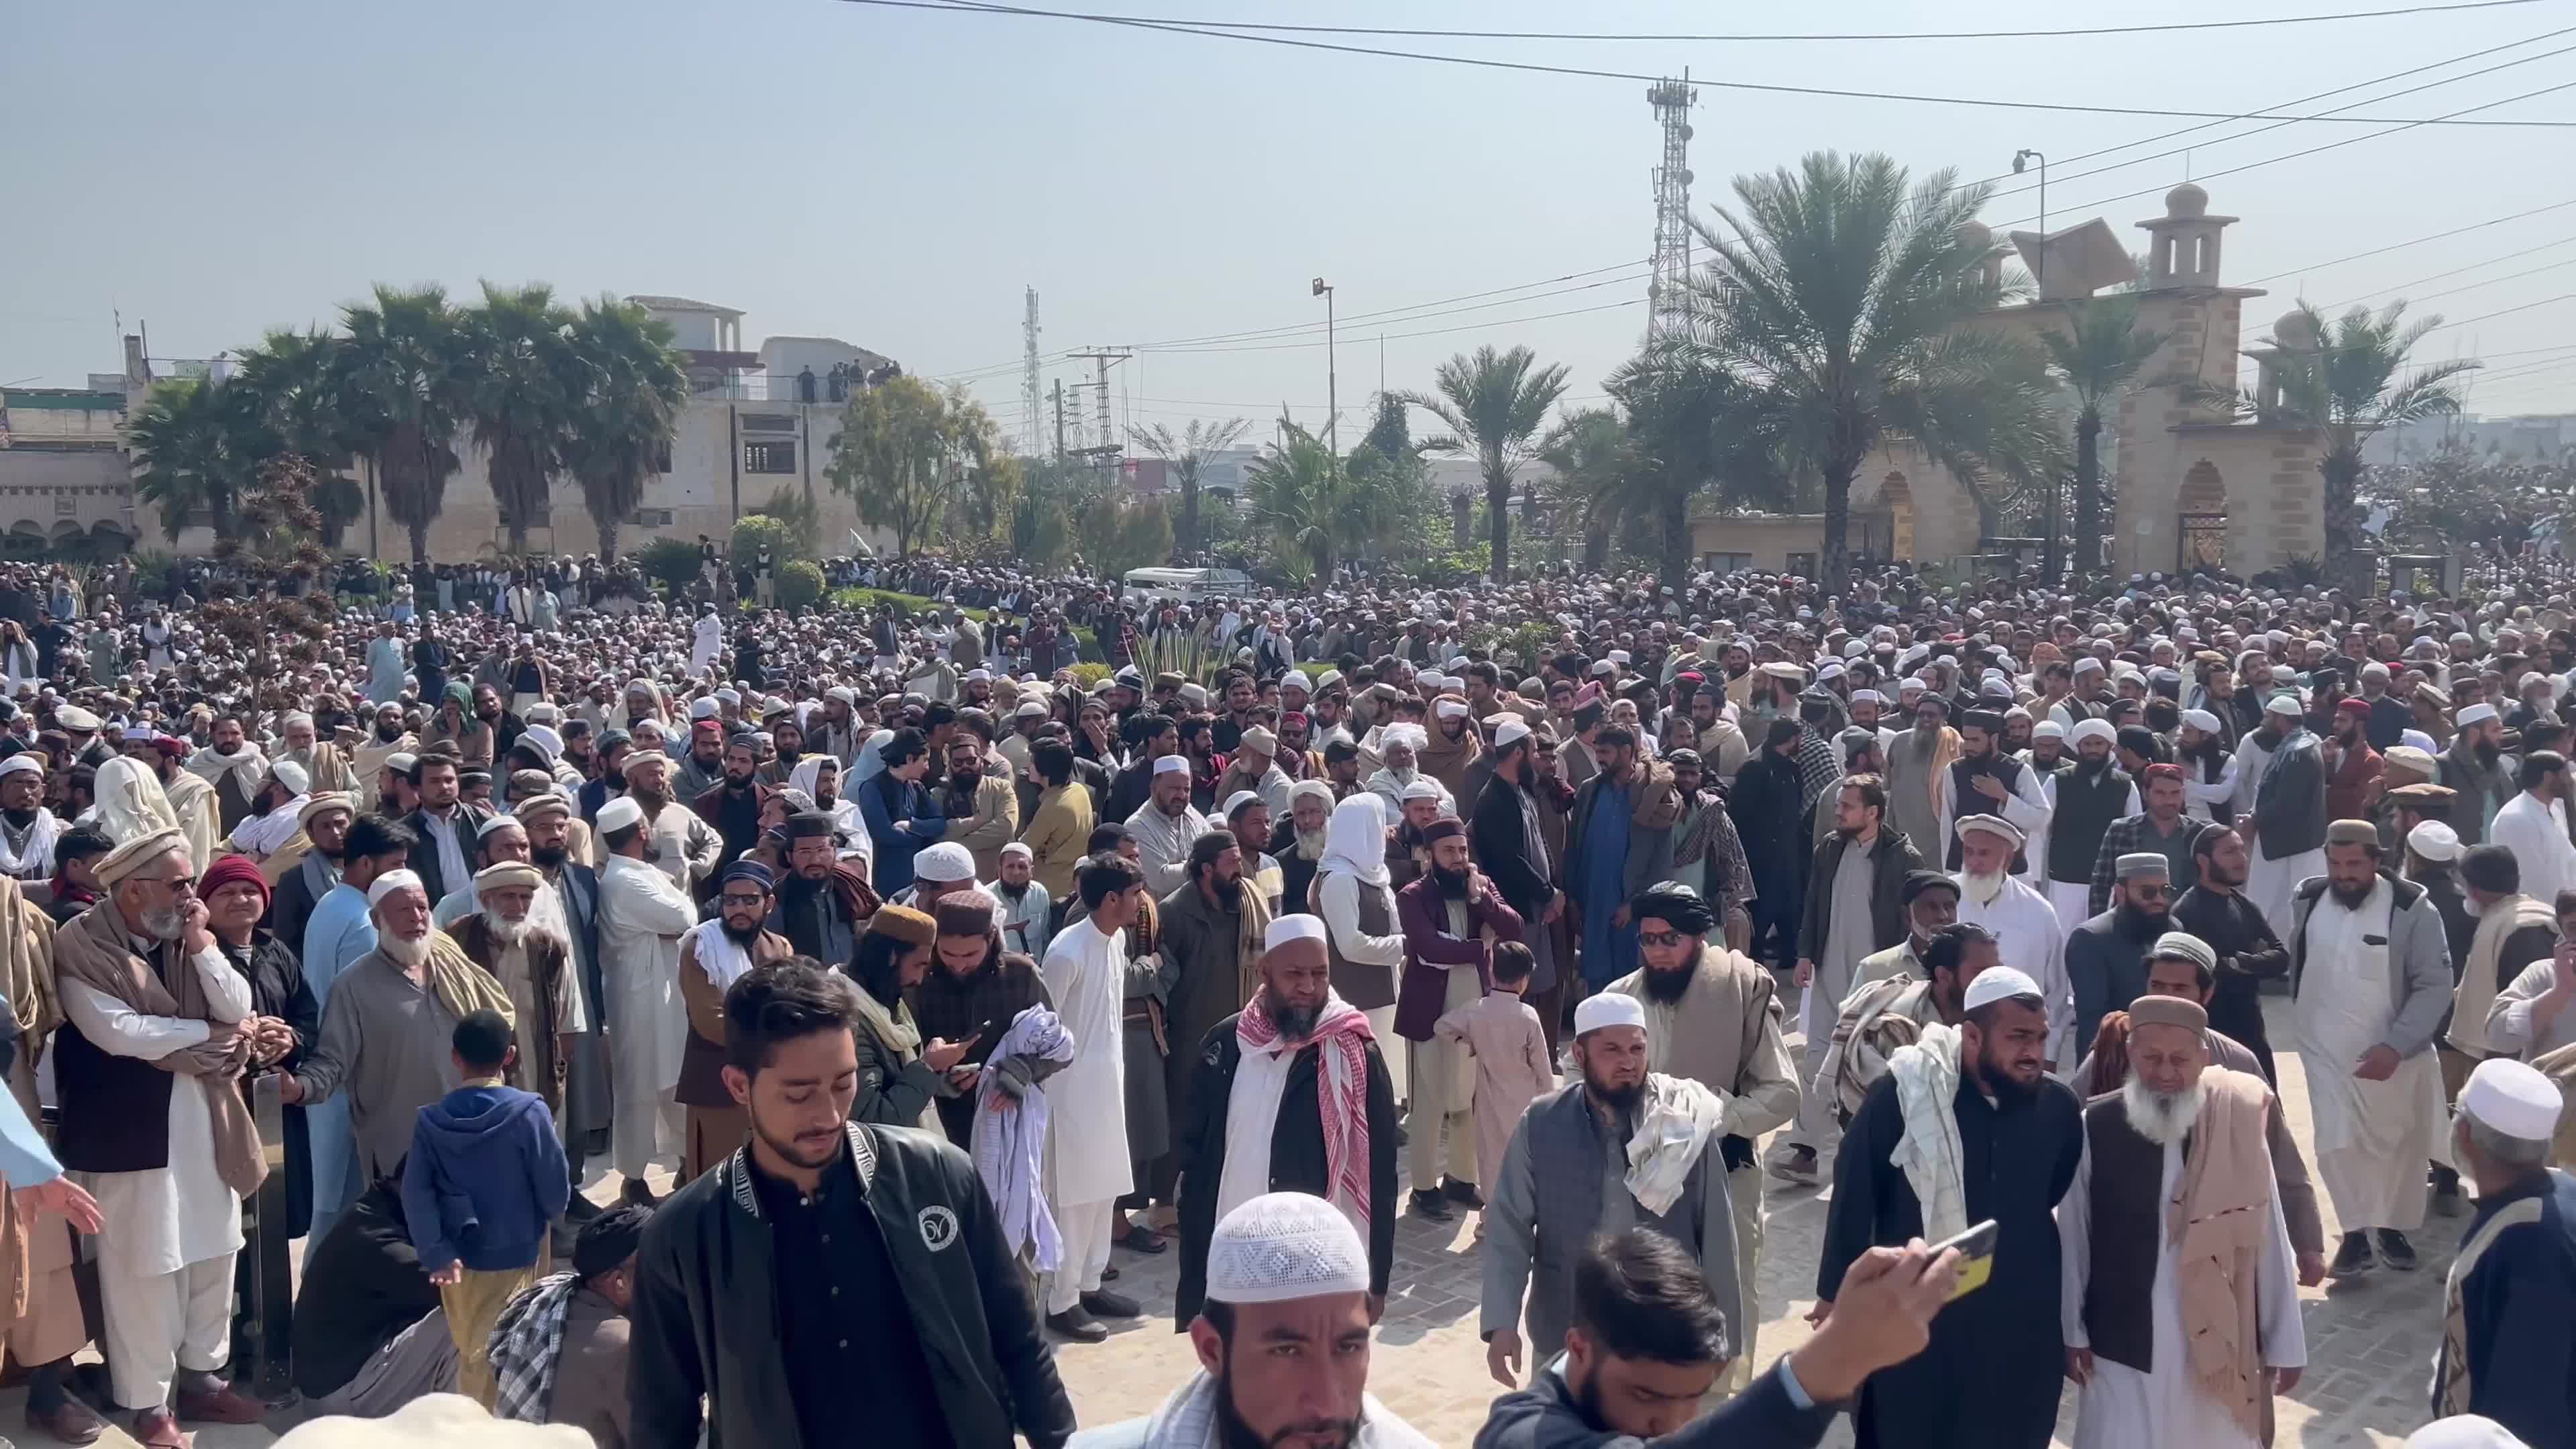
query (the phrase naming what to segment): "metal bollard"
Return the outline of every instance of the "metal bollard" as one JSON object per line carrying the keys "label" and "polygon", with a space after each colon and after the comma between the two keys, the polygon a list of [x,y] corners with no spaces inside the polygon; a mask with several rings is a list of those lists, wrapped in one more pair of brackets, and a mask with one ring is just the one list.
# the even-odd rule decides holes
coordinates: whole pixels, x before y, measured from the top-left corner
{"label": "metal bollard", "polygon": [[267,1173],[257,1193],[245,1203],[243,1256],[247,1270],[245,1291],[248,1325],[245,1341],[250,1358],[248,1380],[251,1393],[266,1404],[277,1405],[294,1397],[291,1368],[292,1272],[287,1224],[291,1221],[288,1203],[284,1106],[278,1073],[270,1070],[248,1080],[247,1089]]}

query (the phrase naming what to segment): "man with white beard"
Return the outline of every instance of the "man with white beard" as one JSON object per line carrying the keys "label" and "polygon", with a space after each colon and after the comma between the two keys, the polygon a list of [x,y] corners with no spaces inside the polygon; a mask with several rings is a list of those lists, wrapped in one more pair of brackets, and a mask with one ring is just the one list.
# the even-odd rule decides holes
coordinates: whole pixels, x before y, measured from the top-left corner
{"label": "man with white beard", "polygon": [[490,973],[509,995],[515,1012],[521,1086],[544,1099],[551,1114],[561,1119],[572,1036],[586,1029],[573,976],[570,945],[562,929],[541,919],[534,906],[548,886],[534,865],[506,859],[485,866],[472,880],[480,904],[475,914],[456,921],[448,931],[467,957]]}
{"label": "man with white beard", "polygon": [[2065,935],[2051,902],[2031,885],[2009,874],[2014,854],[2027,843],[2020,829],[1999,816],[1979,814],[1962,817],[1955,826],[1961,863],[1956,921],[1982,926],[1997,939],[2001,964],[2023,972],[2040,986],[2050,1027],[2045,1062],[2049,1072],[2070,1072],[2083,1048],[2074,1038],[2074,1005],[2071,981],[2065,963]]}
{"label": "man with white beard", "polygon": [[1383,766],[1368,777],[1364,787],[1386,801],[1386,816],[1391,820],[1401,817],[1405,789],[1420,779],[1439,787],[1439,815],[1457,814],[1455,800],[1447,786],[1418,770],[1419,751],[1428,741],[1428,733],[1418,724],[1398,723],[1387,725],[1380,734],[1377,747]]}
{"label": "man with white beard", "polygon": [[2418,1259],[2405,1234],[2420,1227],[2427,1203],[2426,1161],[2447,1164],[2444,1094],[2433,1041],[2453,992],[2447,940],[2438,910],[2421,886],[2381,872],[2377,827],[2363,820],[2341,820],[2327,828],[2327,874],[2299,887],[2289,944],[2294,1023],[2313,1116],[2317,1167],[2345,1233],[2329,1270],[2338,1278],[2366,1272],[2376,1256],[2392,1268],[2412,1270]]}
{"label": "man with white beard", "polygon": [[2060,1307],[2069,1377],[2079,1385],[2075,1449],[2125,1449],[2191,1444],[2196,1449],[2254,1449],[2268,1438],[2270,1394],[2293,1389],[2307,1358],[2290,1246],[2267,1144],[2269,1090],[2259,1077],[2209,1065],[2204,1008],[2182,997],[2142,996],[2129,1007],[2131,1071],[2119,1095],[2101,1097],[2085,1108],[2085,1158],[2057,1211],[2064,1290]]}

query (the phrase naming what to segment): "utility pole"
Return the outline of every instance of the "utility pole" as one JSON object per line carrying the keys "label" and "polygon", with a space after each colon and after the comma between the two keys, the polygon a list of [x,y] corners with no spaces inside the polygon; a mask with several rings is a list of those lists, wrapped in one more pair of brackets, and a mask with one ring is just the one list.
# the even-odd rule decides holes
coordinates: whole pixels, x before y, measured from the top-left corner
{"label": "utility pole", "polygon": [[1025,455],[1034,459],[1040,454],[1041,401],[1038,339],[1040,332],[1038,295],[1033,286],[1025,289],[1024,348],[1022,407],[1024,417],[1022,447]]}
{"label": "utility pole", "polygon": [[1328,449],[1338,466],[1340,456],[1338,446],[1337,370],[1336,364],[1334,287],[1318,275],[1311,282],[1311,295],[1322,296],[1327,304],[1328,415],[1327,419]]}
{"label": "utility pole", "polygon": [[1109,404],[1108,375],[1110,367],[1131,357],[1133,350],[1124,348],[1105,348],[1069,354],[1073,360],[1090,361],[1095,366],[1096,414],[1099,441],[1089,446],[1072,449],[1074,454],[1091,458],[1095,468],[1105,471],[1117,462],[1124,449],[1114,432]]}
{"label": "utility pole", "polygon": [[1052,394],[1054,418],[1054,458],[1060,462],[1066,454],[1066,423],[1062,382],[1059,378],[1053,385]]}
{"label": "utility pole", "polygon": [[1688,144],[1694,133],[1687,116],[1697,96],[1686,71],[1680,80],[1667,79],[1650,86],[1646,96],[1657,117],[1662,135],[1662,160],[1653,173],[1655,200],[1655,229],[1650,273],[1648,334],[1649,340],[1677,327],[1681,315],[1683,290],[1691,268],[1689,188],[1694,176],[1687,163]]}

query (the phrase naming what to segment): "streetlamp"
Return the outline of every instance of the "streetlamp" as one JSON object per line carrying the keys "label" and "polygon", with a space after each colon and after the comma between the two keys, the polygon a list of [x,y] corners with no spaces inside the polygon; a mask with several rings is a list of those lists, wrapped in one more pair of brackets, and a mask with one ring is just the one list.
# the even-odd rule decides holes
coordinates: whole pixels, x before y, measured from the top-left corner
{"label": "streetlamp", "polygon": [[1321,275],[1312,279],[1310,295],[1323,297],[1327,304],[1328,414],[1328,448],[1339,467],[1338,442],[1337,375],[1334,336],[1334,289]]}
{"label": "streetlamp", "polygon": [[[2015,174],[2023,174],[2029,163],[2035,160],[2038,164],[2038,205],[2040,234],[2044,239],[2047,234],[2046,172],[2047,158],[2039,151],[2025,148],[2017,151],[2013,159],[2012,168]],[[2044,248],[2041,256],[2044,262]]]}
{"label": "streetlamp", "polygon": [[[2034,281],[2041,283],[2044,299],[2044,268],[2047,231],[2046,178],[2047,157],[2041,151],[2025,148],[2016,151],[2012,163],[2013,173],[2022,175],[2031,162],[2038,162],[2038,207],[2041,244],[2033,254]],[[2063,480],[2052,482],[2047,505],[2047,535],[2044,564],[2052,589],[2059,583],[2062,558],[2061,525]]]}

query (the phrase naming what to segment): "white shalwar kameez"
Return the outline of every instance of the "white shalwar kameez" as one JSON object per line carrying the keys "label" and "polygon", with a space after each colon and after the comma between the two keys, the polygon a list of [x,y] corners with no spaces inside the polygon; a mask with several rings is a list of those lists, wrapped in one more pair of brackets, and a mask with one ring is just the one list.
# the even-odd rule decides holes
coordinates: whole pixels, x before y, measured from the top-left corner
{"label": "white shalwar kameez", "polygon": [[640,1180],[653,1160],[678,1150],[685,1140],[685,1114],[674,1098],[688,1029],[685,1003],[677,990],[681,937],[699,922],[692,900],[652,863],[612,854],[600,871],[601,961],[607,994],[613,1093],[612,1148],[615,1168],[627,1178]]}
{"label": "white shalwar kameez", "polygon": [[[2078,1389],[2074,1449],[2257,1449],[2258,1441],[2200,1387],[2191,1366],[2181,1318],[2176,1244],[2168,1240],[2160,1245],[2151,1296],[2151,1373],[2095,1355],[2091,1381]],[[2307,1358],[2291,1249],[2279,1201],[2274,1196],[2254,1285],[2262,1368],[2304,1368]],[[2062,1248],[2062,1327],[2070,1349],[2090,1345],[2082,1314],[2089,1269],[2089,1185],[2090,1151],[2056,1213]],[[2170,1202],[2179,1189],[2186,1158],[2179,1144],[2164,1146],[2161,1202]]]}
{"label": "white shalwar kameez", "polygon": [[[216,1160],[210,1108],[198,1077],[174,1073],[169,1097],[167,1166],[154,1170],[72,1174],[98,1201],[104,1225],[95,1237],[104,1320],[104,1344],[117,1402],[132,1411],[167,1403],[176,1369],[206,1373],[221,1369],[229,1358],[235,1255],[242,1245],[240,1197],[223,1180]],[[64,979],[60,984],[65,1015],[100,1051],[153,1061],[205,1041],[212,1032],[208,1021],[145,1015],[85,984]],[[187,963],[200,974],[213,1022],[235,1023],[252,1014],[253,1000],[247,979],[235,972],[219,949],[208,948]],[[146,955],[158,944],[138,941],[132,949]]]}
{"label": "white shalwar kameez", "polygon": [[1041,975],[1062,1025],[1075,1042],[1075,1058],[1043,1083],[1051,1124],[1048,1165],[1049,1198],[1064,1246],[1061,1260],[1047,1286],[1045,1308],[1050,1315],[1073,1310],[1083,1293],[1098,1291],[1107,1261],[1115,1201],[1134,1187],[1125,1127],[1123,1014],[1127,958],[1123,932],[1103,934],[1087,916],[1059,931],[1047,948]]}
{"label": "white shalwar kameez", "polygon": [[2428,1049],[2402,1060],[2388,1081],[2366,1081],[2354,1075],[2354,1066],[2370,1048],[2382,1042],[2395,1012],[2388,946],[2393,904],[2388,881],[2375,878],[2371,895],[2357,911],[2338,904],[2330,888],[2321,896],[2308,923],[2304,974],[2296,999],[2295,1020],[2301,1063],[2310,1096],[2316,1166],[2343,1229],[2420,1229],[2427,1205],[2426,1163],[2448,1160],[2445,1099],[2436,1054]]}
{"label": "white shalwar kameez", "polygon": [[714,614],[710,613],[699,618],[693,627],[693,643],[690,668],[692,680],[706,675],[721,650],[722,624]]}
{"label": "white shalwar kameez", "polygon": [[1996,936],[2000,964],[2024,972],[2042,988],[2049,1027],[2047,1054],[2061,1076],[2071,1076],[2084,1049],[2073,1041],[2075,1018],[2071,981],[2065,962],[2066,929],[2050,900],[2028,884],[2007,876],[1992,901],[1979,902],[1962,872],[1957,921],[1981,926]]}

